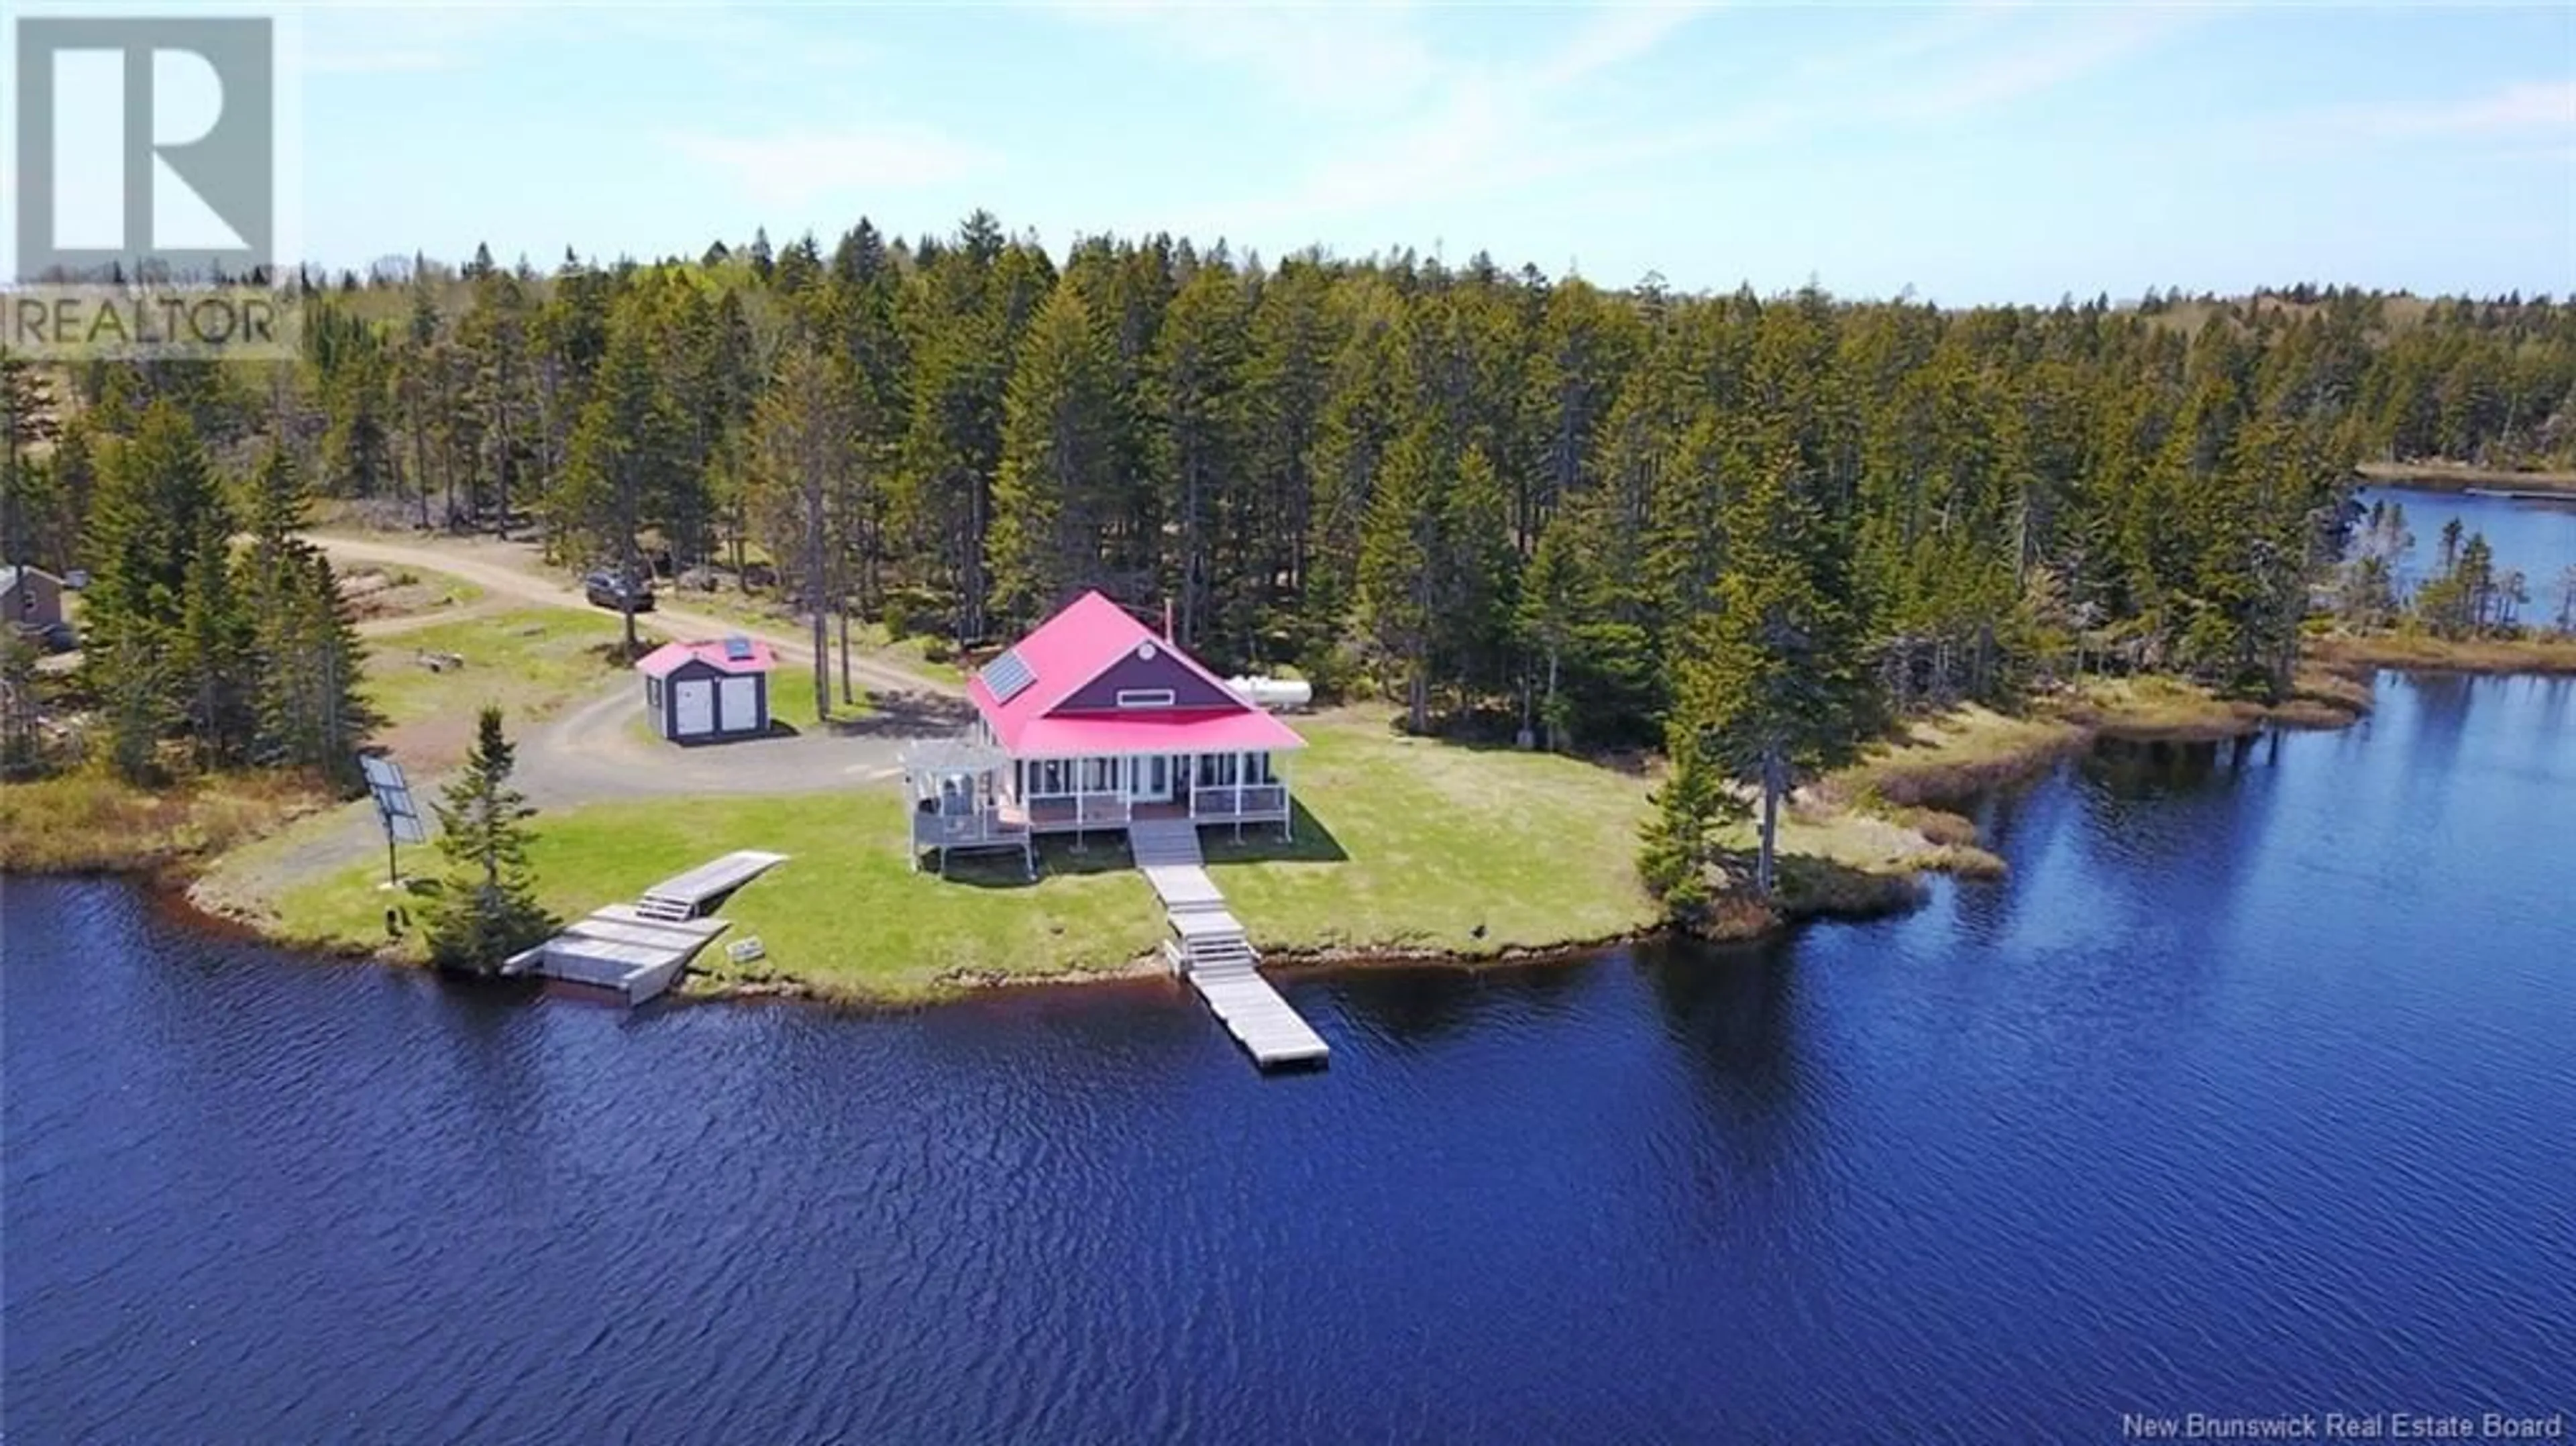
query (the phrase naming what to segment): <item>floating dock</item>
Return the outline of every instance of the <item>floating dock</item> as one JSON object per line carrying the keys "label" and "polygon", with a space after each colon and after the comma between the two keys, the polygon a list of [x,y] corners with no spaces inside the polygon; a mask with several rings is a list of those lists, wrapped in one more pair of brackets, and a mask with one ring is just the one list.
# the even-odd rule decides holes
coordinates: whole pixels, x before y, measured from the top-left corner
{"label": "floating dock", "polygon": [[1262,1069],[1321,1064],[1330,1057],[1327,1044],[1257,971],[1259,956],[1249,942],[1242,924],[1227,910],[1223,896],[1205,870],[1194,822],[1148,823],[1130,824],[1131,851],[1164,907],[1174,937],[1164,945],[1166,961],[1183,976]]}
{"label": "floating dock", "polygon": [[542,943],[504,962],[503,974],[534,974],[614,991],[630,1005],[644,1003],[668,989],[703,948],[730,927],[729,921],[700,917],[701,911],[784,859],[784,855],[746,851],[731,854],[648,889],[636,905],[609,904]]}

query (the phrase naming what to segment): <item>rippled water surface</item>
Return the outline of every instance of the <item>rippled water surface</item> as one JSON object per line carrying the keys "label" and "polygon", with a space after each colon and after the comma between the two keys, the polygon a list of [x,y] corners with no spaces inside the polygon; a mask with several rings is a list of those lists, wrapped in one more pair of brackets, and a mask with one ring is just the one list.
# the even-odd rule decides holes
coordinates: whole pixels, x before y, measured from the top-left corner
{"label": "rippled water surface", "polygon": [[1196,1005],[1162,984],[1035,993],[886,1018],[748,1005],[620,1013],[204,940],[114,883],[5,884],[5,1428],[8,1440],[1184,1441],[2115,1440],[2121,1412],[2576,1410],[2576,683],[2386,678],[2366,726],[2224,748],[2107,753],[1985,808],[2013,879],[1945,890],[1916,915],[1735,955],[1656,950],[1476,977],[1423,971],[1307,979],[1287,990],[1337,1050],[1328,1074],[1261,1080]]}

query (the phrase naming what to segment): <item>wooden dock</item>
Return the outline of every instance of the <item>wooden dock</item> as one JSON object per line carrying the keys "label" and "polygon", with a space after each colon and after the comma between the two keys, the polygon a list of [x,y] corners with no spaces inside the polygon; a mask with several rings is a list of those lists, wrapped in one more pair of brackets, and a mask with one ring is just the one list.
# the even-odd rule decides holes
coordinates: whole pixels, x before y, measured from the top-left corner
{"label": "wooden dock", "polygon": [[613,991],[632,1006],[655,998],[675,983],[691,959],[731,926],[727,920],[702,917],[702,911],[786,858],[779,854],[745,851],[725,856],[649,888],[635,905],[608,904],[545,942],[504,962],[503,974],[534,974]]}
{"label": "wooden dock", "polygon": [[1130,825],[1131,851],[1164,907],[1174,938],[1165,945],[1166,959],[1263,1069],[1322,1063],[1330,1057],[1327,1044],[1257,971],[1260,958],[1204,867],[1194,822],[1184,821]]}
{"label": "wooden dock", "polygon": [[616,992],[630,1005],[643,1003],[666,991],[696,954],[730,926],[723,920],[669,920],[653,918],[628,905],[610,905],[571,925],[547,941],[504,962],[504,974],[532,973]]}

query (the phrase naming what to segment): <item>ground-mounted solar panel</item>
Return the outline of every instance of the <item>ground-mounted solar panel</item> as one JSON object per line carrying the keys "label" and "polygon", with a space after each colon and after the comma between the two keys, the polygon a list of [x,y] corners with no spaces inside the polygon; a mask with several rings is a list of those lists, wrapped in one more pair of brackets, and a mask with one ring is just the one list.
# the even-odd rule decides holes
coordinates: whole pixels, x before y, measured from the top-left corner
{"label": "ground-mounted solar panel", "polygon": [[371,795],[389,835],[401,843],[425,843],[427,834],[413,795],[400,766],[387,759],[365,757],[360,760]]}
{"label": "ground-mounted solar panel", "polygon": [[723,643],[725,657],[731,661],[746,661],[752,658],[753,652],[751,641],[745,636],[736,635],[724,638]]}
{"label": "ground-mounted solar panel", "polygon": [[1015,650],[1006,650],[984,666],[980,675],[997,701],[1006,703],[1036,681],[1034,673]]}

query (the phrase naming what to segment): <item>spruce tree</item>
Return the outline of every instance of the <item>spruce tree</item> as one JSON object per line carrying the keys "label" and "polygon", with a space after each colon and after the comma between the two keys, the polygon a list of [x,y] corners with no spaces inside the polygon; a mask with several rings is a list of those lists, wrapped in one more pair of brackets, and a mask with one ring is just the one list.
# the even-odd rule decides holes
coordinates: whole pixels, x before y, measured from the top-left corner
{"label": "spruce tree", "polygon": [[1869,723],[1869,695],[1859,634],[1836,578],[1848,572],[1847,544],[1805,492],[1795,454],[1776,445],[1742,473],[1747,483],[1728,498],[1724,513],[1728,559],[1716,611],[1703,623],[1683,669],[1676,717],[1715,766],[1758,787],[1761,804],[1755,886],[1767,897],[1775,887],[1778,808],[1800,773],[1833,765],[1849,757]]}
{"label": "spruce tree", "polygon": [[43,505],[38,496],[41,470],[31,453],[54,439],[60,431],[49,380],[26,358],[0,352],[0,565],[45,562],[61,567],[60,557],[40,557],[37,547]]}
{"label": "spruce tree", "polygon": [[1036,622],[1081,588],[1101,582],[1105,529],[1117,475],[1106,356],[1087,307],[1071,287],[1060,287],[1044,302],[1024,339],[1009,387],[988,549],[994,600],[1007,615],[1024,624]]}
{"label": "spruce tree", "polygon": [[222,767],[242,762],[250,749],[255,679],[252,617],[235,589],[229,537],[209,527],[199,537],[186,575],[179,622],[171,641],[176,655],[172,663],[184,684],[183,713],[199,767]]}
{"label": "spruce tree", "polygon": [[1744,812],[1744,801],[1727,787],[1722,767],[1711,757],[1706,740],[1687,722],[1677,721],[1665,739],[1671,774],[1654,794],[1655,811],[1645,824],[1638,869],[1647,887],[1674,918],[1689,920],[1706,907],[1711,895],[1709,872],[1719,853],[1711,835],[1716,823]]}
{"label": "spruce tree", "polygon": [[1388,453],[1375,493],[1368,504],[1360,537],[1357,576],[1359,621],[1403,699],[1408,728],[1417,733],[1428,731],[1432,649],[1438,623],[1437,564],[1440,541],[1441,461],[1430,428],[1421,425],[1397,440]]}
{"label": "spruce tree", "polygon": [[[153,402],[140,416],[137,434],[112,450],[99,490],[87,545],[94,577],[85,597],[83,667],[92,694],[100,700],[112,766],[124,777],[141,783],[156,776],[158,744],[188,717],[188,707],[200,698],[199,677],[191,674],[181,624],[188,610],[190,572],[204,560],[204,540],[226,538],[230,524],[194,426],[186,412],[168,402]],[[202,612],[202,620],[214,624],[216,612]]]}
{"label": "spruce tree", "polygon": [[251,757],[261,764],[312,769],[337,788],[354,789],[358,780],[357,756],[377,720],[362,691],[364,652],[329,559],[298,535],[308,523],[306,490],[286,449],[272,444],[255,470],[250,484],[250,543],[237,557],[234,590],[248,613],[249,647],[253,677]]}
{"label": "spruce tree", "polygon": [[424,912],[426,938],[433,963],[445,968],[491,973],[512,955],[544,939],[552,923],[536,903],[525,851],[525,821],[534,812],[510,783],[515,748],[504,735],[501,709],[487,706],[480,712],[476,742],[459,776],[445,787],[433,807],[443,828],[437,845],[448,866]]}

